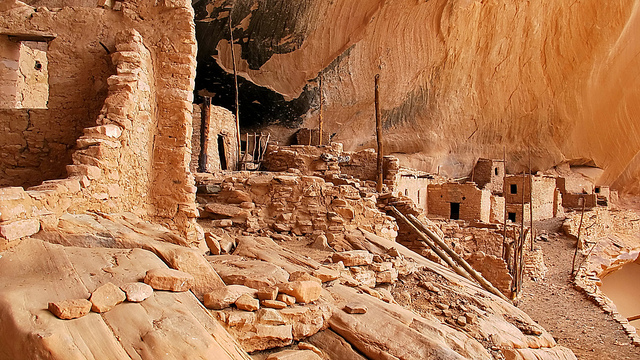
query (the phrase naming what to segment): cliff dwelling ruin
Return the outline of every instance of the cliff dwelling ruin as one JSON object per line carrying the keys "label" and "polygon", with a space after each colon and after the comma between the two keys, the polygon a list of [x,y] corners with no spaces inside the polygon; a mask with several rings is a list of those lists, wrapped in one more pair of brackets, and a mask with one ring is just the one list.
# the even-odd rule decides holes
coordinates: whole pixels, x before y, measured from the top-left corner
{"label": "cliff dwelling ruin", "polygon": [[635,294],[640,250],[640,130],[638,126],[638,43],[631,34],[638,25],[639,1],[542,4],[501,1],[433,1],[99,0],[0,0],[0,359],[252,359],[256,360],[461,359],[640,359],[640,313]]}

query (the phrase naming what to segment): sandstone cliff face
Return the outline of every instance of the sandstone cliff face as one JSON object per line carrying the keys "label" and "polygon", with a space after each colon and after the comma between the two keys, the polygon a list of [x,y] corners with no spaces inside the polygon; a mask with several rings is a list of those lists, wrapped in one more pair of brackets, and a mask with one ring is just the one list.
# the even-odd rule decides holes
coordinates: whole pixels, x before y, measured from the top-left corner
{"label": "sandstone cliff face", "polygon": [[[605,169],[600,183],[638,194],[640,189],[633,180],[640,170],[640,141],[638,125],[634,119],[640,111],[637,71],[639,42],[633,38],[639,27],[638,0],[625,0],[605,3],[593,0],[576,2],[439,0],[357,1],[313,2],[238,0],[233,5],[232,20],[241,76],[250,82],[281,96],[283,103],[296,104],[295,111],[281,114],[279,120],[286,125],[316,126],[318,115],[318,76],[324,76],[325,129],[350,150],[374,146],[373,76],[381,73],[381,93],[387,152],[403,154],[405,164],[429,171],[437,170],[455,176],[468,173],[476,157],[501,157],[505,145],[511,172],[526,167],[530,150],[535,170],[545,169],[563,161],[592,164]],[[211,55],[222,69],[231,70],[231,58],[226,23],[232,1],[194,1],[202,62]],[[243,112],[253,115],[248,106],[253,100],[245,94]]]}

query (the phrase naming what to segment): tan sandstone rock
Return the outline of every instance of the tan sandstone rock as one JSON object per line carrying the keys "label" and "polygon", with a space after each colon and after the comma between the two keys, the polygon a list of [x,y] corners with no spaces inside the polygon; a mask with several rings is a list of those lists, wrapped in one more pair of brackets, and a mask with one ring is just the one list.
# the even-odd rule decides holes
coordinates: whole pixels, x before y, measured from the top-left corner
{"label": "tan sandstone rock", "polygon": [[352,266],[357,266],[368,265],[372,264],[373,260],[373,254],[365,250],[353,250],[333,254],[332,259],[334,263],[341,261],[345,264],[343,265],[349,267]]}
{"label": "tan sandstone rock", "polygon": [[121,286],[120,289],[125,292],[127,301],[132,302],[141,302],[145,300],[150,297],[153,293],[153,289],[150,285],[140,282],[134,283],[128,283]]}
{"label": "tan sandstone rock", "polygon": [[147,271],[144,281],[146,283],[156,290],[166,290],[178,292],[189,290],[192,282],[194,281],[194,277],[188,273],[177,270],[165,268],[158,268]]}
{"label": "tan sandstone rock", "polygon": [[259,300],[255,298],[248,294],[243,294],[234,303],[237,308],[241,310],[248,311],[252,311],[250,312],[256,311],[260,308],[260,304]]}
{"label": "tan sandstone rock", "polygon": [[248,294],[252,297],[257,293],[257,290],[241,285],[231,285],[216,289],[204,295],[204,304],[207,308],[219,310],[226,308],[233,304],[243,295]]}
{"label": "tan sandstone rock", "polygon": [[91,309],[92,311],[100,313],[106,312],[112,309],[117,305],[121,303],[126,300],[126,296],[124,292],[118,287],[110,282],[96,289],[92,294],[90,299],[89,299],[92,304]]}
{"label": "tan sandstone rock", "polygon": [[278,285],[279,291],[285,294],[290,295],[295,297],[297,302],[304,303],[308,303],[317,300],[320,296],[322,289],[320,282],[316,281],[293,281],[295,282],[284,283]]}
{"label": "tan sandstone rock", "polygon": [[86,315],[91,311],[92,303],[85,299],[72,299],[56,302],[50,302],[48,305],[48,309],[57,317],[61,319],[73,319],[81,317]]}
{"label": "tan sandstone rock", "polygon": [[280,352],[272,354],[265,360],[321,360],[323,359],[311,350],[285,350]]}

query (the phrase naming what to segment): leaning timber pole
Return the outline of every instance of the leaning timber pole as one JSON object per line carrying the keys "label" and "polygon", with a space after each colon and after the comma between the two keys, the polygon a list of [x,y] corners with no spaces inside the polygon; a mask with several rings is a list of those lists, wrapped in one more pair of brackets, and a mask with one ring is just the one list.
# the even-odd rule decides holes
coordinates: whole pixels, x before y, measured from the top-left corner
{"label": "leaning timber pole", "polygon": [[319,118],[318,129],[319,137],[319,141],[318,145],[320,146],[322,145],[323,137],[323,89],[322,78],[322,74],[320,74],[319,81],[320,101]]}
{"label": "leaning timber pole", "polygon": [[409,227],[415,233],[443,260],[459,275],[462,276],[471,281],[476,281],[466,272],[452,259],[442,250],[427,236],[422,232],[394,206],[391,206],[391,209],[397,217],[405,222]]}
{"label": "leaning timber pole", "polygon": [[211,97],[205,96],[202,110],[201,115],[200,142],[199,172],[207,172],[207,166],[208,160],[207,156],[209,152],[209,139],[211,111]]}
{"label": "leaning timber pole", "polygon": [[506,245],[507,223],[507,218],[508,214],[507,209],[506,192],[507,194],[506,187],[506,174],[507,170],[506,155],[506,145],[503,148],[503,163],[504,167],[503,180],[503,196],[505,200],[504,203],[504,228],[503,232],[502,253],[502,258],[506,260]]}
{"label": "leaning timber pole", "polygon": [[533,178],[532,174],[531,155],[531,149],[529,149],[529,166],[530,192],[529,197],[530,211],[529,210],[530,216],[530,225],[531,247],[531,251],[535,250],[534,249],[534,242],[535,234],[533,224],[533,201],[532,203],[533,195],[532,197],[533,191]]}
{"label": "leaning timber pole", "polygon": [[375,106],[376,128],[377,150],[377,184],[376,189],[378,193],[382,193],[383,181],[383,151],[382,130],[381,115],[380,111],[379,94],[379,81],[380,75],[376,73],[375,80]]}
{"label": "leaning timber pole", "polygon": [[581,197],[582,201],[582,208],[580,222],[578,230],[576,247],[573,258],[572,263],[572,276],[575,272],[575,261],[577,256],[578,250],[580,243],[581,228],[582,228],[584,213],[585,209],[586,201],[584,196]]}
{"label": "leaning timber pole", "polygon": [[238,149],[237,158],[237,167],[239,171],[241,168],[241,136],[240,132],[239,109],[239,99],[238,82],[236,62],[234,46],[234,42],[232,24],[231,25],[233,7],[229,12],[229,16],[228,25],[230,33],[230,42],[232,62],[234,77],[235,101],[235,114],[236,120],[237,142]]}
{"label": "leaning timber pole", "polygon": [[409,213],[408,218],[418,229],[422,231],[436,243],[440,247],[457,263],[470,275],[486,290],[506,301],[509,301],[507,297],[503,294],[488,281],[479,273],[474,269],[458,254],[445,244],[445,242],[436,234],[419,221],[414,215],[410,214]]}

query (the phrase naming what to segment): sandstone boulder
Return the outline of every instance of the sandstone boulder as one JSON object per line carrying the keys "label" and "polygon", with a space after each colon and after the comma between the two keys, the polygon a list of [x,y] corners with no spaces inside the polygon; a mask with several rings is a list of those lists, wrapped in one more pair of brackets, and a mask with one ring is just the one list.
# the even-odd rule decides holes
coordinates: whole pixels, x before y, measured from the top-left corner
{"label": "sandstone boulder", "polygon": [[295,297],[297,302],[304,303],[309,303],[318,299],[322,291],[322,287],[319,281],[296,281],[280,284],[278,286],[280,292]]}
{"label": "sandstone boulder", "polygon": [[237,308],[241,310],[248,311],[252,311],[250,312],[256,311],[260,308],[260,304],[259,300],[248,294],[243,294],[234,303]]}
{"label": "sandstone boulder", "polygon": [[257,296],[259,300],[276,300],[278,293],[278,289],[275,285],[270,287],[266,287],[261,289],[257,292]]}
{"label": "sandstone boulder", "polygon": [[72,299],[56,302],[50,302],[48,305],[48,309],[57,317],[61,319],[73,319],[81,317],[87,315],[90,311],[92,306],[91,302],[85,299]]}
{"label": "sandstone boulder", "polygon": [[341,261],[348,267],[355,266],[370,265],[373,261],[373,254],[365,250],[351,250],[353,251],[348,251],[336,253],[333,254],[332,259],[334,263]]}
{"label": "sandstone boulder", "polygon": [[207,308],[218,310],[226,308],[233,304],[243,295],[248,294],[253,297],[257,292],[257,290],[241,285],[231,285],[216,289],[204,295],[204,304]]}
{"label": "sandstone boulder", "polygon": [[283,302],[284,301],[272,300],[263,300],[261,303],[263,307],[271,308],[276,309],[283,309],[287,307],[287,303]]}
{"label": "sandstone boulder", "polygon": [[124,292],[118,287],[112,283],[108,283],[103,285],[94,291],[89,299],[92,304],[91,309],[92,311],[100,313],[106,312],[110,310],[118,304],[119,304],[126,300],[126,296]]}
{"label": "sandstone boulder", "polygon": [[278,311],[274,309],[267,309],[263,308],[257,311],[257,318],[259,322],[264,324],[271,325],[284,325],[285,321]]}
{"label": "sandstone boulder", "polygon": [[346,313],[351,314],[364,314],[366,313],[368,309],[366,305],[359,303],[348,303],[343,308]]}
{"label": "sandstone boulder", "polygon": [[141,302],[145,300],[150,297],[153,293],[153,288],[147,284],[140,282],[134,283],[128,283],[121,286],[120,289],[124,291],[129,302]]}
{"label": "sandstone boulder", "polygon": [[260,324],[256,324],[252,331],[244,331],[239,334],[239,341],[245,351],[251,352],[290,345],[292,342],[293,338],[291,325],[282,325],[276,326]]}
{"label": "sandstone boulder", "polygon": [[144,282],[156,290],[167,290],[176,292],[187,291],[189,290],[194,279],[194,277],[188,273],[177,270],[165,268],[158,268],[147,271]]}
{"label": "sandstone boulder", "polygon": [[296,300],[296,298],[292,296],[285,294],[278,294],[277,299],[277,301],[279,301],[283,302],[287,305],[291,305],[295,304]]}

